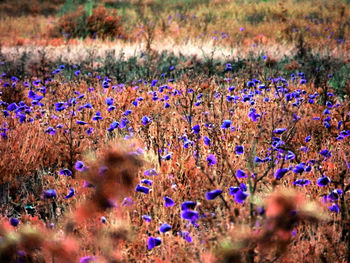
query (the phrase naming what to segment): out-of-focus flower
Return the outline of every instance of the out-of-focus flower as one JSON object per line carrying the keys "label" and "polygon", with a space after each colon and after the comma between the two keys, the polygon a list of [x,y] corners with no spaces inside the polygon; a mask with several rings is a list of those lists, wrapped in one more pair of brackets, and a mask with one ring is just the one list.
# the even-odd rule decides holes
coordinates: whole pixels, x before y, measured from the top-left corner
{"label": "out-of-focus flower", "polygon": [[12,217],[10,220],[10,224],[15,227],[18,226],[19,222],[20,221],[16,218]]}

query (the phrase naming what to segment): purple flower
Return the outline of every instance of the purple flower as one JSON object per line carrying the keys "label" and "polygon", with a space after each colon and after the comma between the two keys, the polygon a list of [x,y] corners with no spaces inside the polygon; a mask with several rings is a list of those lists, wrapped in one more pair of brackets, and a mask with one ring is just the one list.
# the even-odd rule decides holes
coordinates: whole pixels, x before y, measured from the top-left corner
{"label": "purple flower", "polygon": [[331,152],[327,149],[323,149],[325,150],[320,151],[320,154],[326,158],[328,158],[332,156]]}
{"label": "purple flower", "polygon": [[85,125],[88,123],[86,122],[81,120],[77,120],[76,123],[80,125]]}
{"label": "purple flower", "polygon": [[305,169],[305,172],[310,172],[312,168],[309,164]]}
{"label": "purple flower", "polygon": [[85,130],[85,131],[87,135],[91,135],[93,133],[93,129],[94,128],[90,127],[89,128]]}
{"label": "purple flower", "polygon": [[87,103],[83,105],[84,108],[88,108],[91,109],[92,107],[91,103]]}
{"label": "purple flower", "polygon": [[321,187],[325,186],[331,182],[330,178],[326,176],[323,175],[322,177],[318,178],[317,183],[317,185]]}
{"label": "purple flower", "polygon": [[197,134],[200,132],[200,126],[198,125],[196,125],[192,127],[192,129],[196,135]]}
{"label": "purple flower", "polygon": [[238,203],[242,204],[249,195],[249,194],[245,192],[240,189],[235,193],[234,198],[234,200]]}
{"label": "purple flower", "polygon": [[49,126],[51,127],[48,127],[45,131],[45,133],[47,133],[51,135],[55,135],[56,131],[53,127]]}
{"label": "purple flower", "polygon": [[209,156],[207,158],[208,165],[212,166],[210,165],[215,165],[217,161],[216,156],[212,154],[209,154]]}
{"label": "purple flower", "polygon": [[311,136],[310,135],[305,138],[305,143],[309,142],[311,140]]}
{"label": "purple flower", "polygon": [[231,63],[227,63],[225,68],[225,72],[226,71],[232,70],[232,66]]}
{"label": "purple flower", "polygon": [[85,164],[81,161],[77,161],[75,165],[75,168],[76,170],[81,172],[85,170],[87,168],[83,165]]}
{"label": "purple flower", "polygon": [[2,138],[4,139],[8,139],[8,134],[7,136],[6,132],[2,132],[1,135]]}
{"label": "purple flower", "polygon": [[33,100],[39,101],[44,98],[43,97],[43,96],[38,95],[31,90],[30,90],[28,95],[28,99],[29,98]]}
{"label": "purple flower", "polygon": [[84,256],[86,257],[81,257],[79,263],[93,263],[91,262],[95,261],[96,258],[92,256]]}
{"label": "purple flower", "polygon": [[302,146],[301,148],[300,146],[300,151],[304,152],[308,152],[309,151],[308,147]]}
{"label": "purple flower", "polygon": [[167,154],[163,156],[162,157],[163,160],[170,160],[172,156],[172,153],[168,153],[170,154]]}
{"label": "purple flower", "polygon": [[222,194],[222,190],[218,189],[214,190],[213,190],[206,193],[206,199],[208,200],[212,200],[216,198],[217,197]]}
{"label": "purple flower", "polygon": [[291,160],[295,159],[295,155],[292,151],[288,151],[286,156],[286,160]]}
{"label": "purple flower", "polygon": [[106,130],[109,132],[111,132],[118,127],[119,127],[119,122],[115,121],[113,121],[110,125],[110,127]]}
{"label": "purple flower", "polygon": [[264,162],[260,157],[256,156],[255,155],[254,162],[259,163],[263,163]]}
{"label": "purple flower", "polygon": [[144,220],[147,222],[150,222],[151,220],[151,216],[147,215],[143,215],[142,218]]}
{"label": "purple flower", "polygon": [[148,240],[148,250],[150,250],[157,246],[161,245],[161,239],[158,237],[155,238],[150,236]]}
{"label": "purple flower", "polygon": [[275,174],[276,175],[274,175],[276,179],[281,179],[289,170],[285,168],[280,168],[282,169],[278,169]]}
{"label": "purple flower", "polygon": [[75,194],[75,192],[73,188],[70,188],[69,192],[67,196],[65,196],[65,199],[68,199],[74,196]]}
{"label": "purple flower", "polygon": [[108,106],[109,106],[113,105],[114,99],[109,97],[108,98],[107,97],[105,101]]}
{"label": "purple flower", "polygon": [[192,201],[186,201],[184,202],[183,202],[181,206],[181,210],[185,211],[184,210],[194,209],[196,205],[196,202]]}
{"label": "purple flower", "polygon": [[306,179],[300,179],[296,180],[293,184],[296,185],[302,186],[302,187],[311,183],[311,181]]}
{"label": "purple flower", "polygon": [[110,112],[111,112],[111,111],[116,109],[116,106],[110,105],[112,106],[109,106],[107,110]]}
{"label": "purple flower", "polygon": [[205,144],[205,145],[210,146],[211,144],[211,139],[206,136],[204,136],[203,140]]}
{"label": "purple flower", "polygon": [[155,169],[148,169],[150,170],[146,170],[144,173],[145,176],[153,176],[158,175],[158,174]]}
{"label": "purple flower", "polygon": [[186,220],[191,221],[193,223],[197,220],[199,219],[199,215],[197,211],[191,210],[185,210],[181,212],[181,217]]}
{"label": "purple flower", "polygon": [[241,179],[242,178],[247,178],[248,175],[243,171],[239,169],[238,169],[236,173],[237,178]]}
{"label": "purple flower", "polygon": [[179,236],[180,236],[188,242],[191,243],[192,241],[192,240],[191,236],[190,236],[188,231],[180,231],[178,232]]}
{"label": "purple flower", "polygon": [[240,155],[244,153],[244,146],[240,145],[235,147],[236,154]]}
{"label": "purple flower", "polygon": [[33,85],[36,86],[38,86],[40,84],[40,80],[35,80],[34,82],[33,80]]}
{"label": "purple flower", "polygon": [[297,165],[296,165],[293,170],[294,173],[298,173],[302,174],[304,171],[304,166],[306,166],[302,163]]}
{"label": "purple flower", "polygon": [[323,122],[324,127],[328,129],[329,128],[331,127],[330,123],[326,121]]}
{"label": "purple flower", "polygon": [[142,124],[145,125],[146,125],[151,122],[151,119],[147,116],[143,116],[141,120]]}
{"label": "purple flower", "polygon": [[333,205],[328,207],[330,211],[335,213],[339,213],[340,210],[338,205],[337,204],[333,204]]}
{"label": "purple flower", "polygon": [[283,133],[288,129],[284,128],[277,128],[279,129],[275,129],[273,132],[273,133],[278,134],[279,134],[279,135]]}
{"label": "purple flower", "polygon": [[230,86],[229,88],[228,86],[228,91],[231,92],[233,92],[235,90],[235,86]]}
{"label": "purple flower", "polygon": [[106,173],[108,171],[108,167],[104,166],[100,166],[98,170],[98,175],[102,175]]}
{"label": "purple flower", "polygon": [[72,175],[72,172],[68,169],[66,168],[60,171],[60,175],[63,175],[68,176]]}
{"label": "purple flower", "polygon": [[165,207],[171,207],[175,205],[175,203],[170,197],[166,196],[163,198],[165,202]]}
{"label": "purple flower", "polygon": [[172,229],[170,228],[172,228],[169,224],[165,223],[161,225],[159,231],[163,233],[167,232],[168,231]]}
{"label": "purple flower", "polygon": [[12,104],[8,105],[7,110],[9,111],[13,111],[17,109],[17,104],[15,103],[10,103]]}
{"label": "purple flower", "polygon": [[152,182],[153,184],[152,180],[147,179],[143,179],[142,178],[141,183],[146,184],[150,186],[152,186]]}
{"label": "purple flower", "polygon": [[45,199],[53,198],[57,197],[57,194],[55,190],[53,189],[48,189],[50,190],[45,190],[43,193],[42,197]]}
{"label": "purple flower", "polygon": [[330,110],[329,109],[325,109],[323,112],[324,115],[326,115],[330,114]]}
{"label": "purple flower", "polygon": [[146,194],[150,193],[149,192],[149,188],[139,185],[137,185],[135,189],[136,192],[140,192]]}
{"label": "purple flower", "polygon": [[187,148],[185,149],[189,148],[190,145],[194,145],[192,144],[194,143],[186,138],[184,140],[184,148]]}
{"label": "purple flower", "polygon": [[221,126],[222,129],[226,129],[230,128],[231,124],[231,120],[224,120]]}
{"label": "purple flower", "polygon": [[103,120],[103,116],[102,118],[100,111],[97,111],[95,115],[96,116],[93,116],[92,120],[96,121],[101,120]]}
{"label": "purple flower", "polygon": [[241,183],[240,186],[241,191],[246,192],[247,190],[247,186],[243,183]]}
{"label": "purple flower", "polygon": [[255,82],[253,81],[248,81],[247,83],[247,87],[254,87],[255,86]]}
{"label": "purple flower", "polygon": [[233,96],[228,95],[226,98],[227,101],[230,102],[234,101],[235,99],[235,97]]}
{"label": "purple flower", "polygon": [[84,188],[95,188],[95,186],[91,183],[89,182],[84,180],[83,185]]}
{"label": "purple flower", "polygon": [[240,190],[240,187],[230,187],[229,190],[229,194],[233,196]]}
{"label": "purple flower", "polygon": [[16,218],[11,218],[10,220],[10,224],[15,227],[18,226],[19,222],[20,221]]}
{"label": "purple flower", "polygon": [[124,207],[128,207],[133,205],[134,203],[130,197],[125,197],[122,203],[123,208]]}
{"label": "purple flower", "polygon": [[336,202],[339,198],[339,194],[340,195],[342,194],[342,190],[340,189],[335,189],[337,190],[333,190],[328,196],[328,199],[334,202],[335,200]]}
{"label": "purple flower", "polygon": [[[6,110],[2,110],[3,114],[5,118],[9,116],[10,115],[8,111]],[[0,95],[1,95],[1,94],[0,93]]]}
{"label": "purple flower", "polygon": [[151,87],[154,87],[158,82],[158,80],[152,80],[151,85]]}

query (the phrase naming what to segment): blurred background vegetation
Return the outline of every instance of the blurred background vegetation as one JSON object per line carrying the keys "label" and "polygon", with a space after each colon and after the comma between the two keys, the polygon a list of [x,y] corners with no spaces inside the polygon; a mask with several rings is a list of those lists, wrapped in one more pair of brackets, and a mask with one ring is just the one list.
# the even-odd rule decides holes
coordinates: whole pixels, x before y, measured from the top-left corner
{"label": "blurred background vegetation", "polygon": [[[120,34],[126,39],[133,40],[142,35],[151,38],[161,38],[170,37],[179,41],[198,39],[219,40],[224,43],[240,43],[245,39],[261,37],[264,41],[294,42],[298,39],[299,33],[303,32],[305,39],[312,39],[318,41],[322,39],[332,39],[342,42],[349,35],[350,19],[348,11],[350,4],[348,0],[334,0],[326,1],[310,0],[306,1],[296,0],[269,1],[243,0],[236,1],[224,0],[133,0],[129,1],[103,0],[99,1],[93,0],[29,0],[25,1],[13,0],[1,0],[0,5],[1,24],[0,41],[14,35],[23,38],[61,37],[80,38],[92,37],[111,38],[120,38]],[[99,24],[96,29],[105,32],[93,34],[80,29],[88,27],[88,18],[98,12],[99,20],[89,18]],[[76,32],[69,35],[62,28],[67,19],[71,22],[69,32]],[[15,33],[11,32],[16,27]],[[114,27],[110,24],[118,24]],[[30,25],[27,24],[30,19]]]}

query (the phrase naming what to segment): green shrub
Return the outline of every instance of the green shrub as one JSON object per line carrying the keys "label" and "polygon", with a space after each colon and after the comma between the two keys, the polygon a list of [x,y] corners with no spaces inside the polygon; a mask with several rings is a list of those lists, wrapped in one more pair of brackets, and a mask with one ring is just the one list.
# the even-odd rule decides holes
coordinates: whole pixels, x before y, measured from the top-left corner
{"label": "green shrub", "polygon": [[350,69],[347,65],[343,65],[340,69],[334,73],[333,78],[330,79],[329,84],[336,92],[339,97],[344,98],[345,95],[350,95],[349,88],[348,90],[349,85],[350,73]]}

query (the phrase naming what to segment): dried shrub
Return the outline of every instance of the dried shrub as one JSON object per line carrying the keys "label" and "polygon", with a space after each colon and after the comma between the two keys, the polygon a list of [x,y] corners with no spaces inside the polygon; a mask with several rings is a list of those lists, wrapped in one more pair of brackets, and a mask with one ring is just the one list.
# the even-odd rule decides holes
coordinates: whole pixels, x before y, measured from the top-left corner
{"label": "dried shrub", "polygon": [[99,5],[98,7],[93,10],[91,15],[88,14],[85,9],[81,5],[76,11],[67,13],[60,18],[57,23],[55,27],[51,30],[50,35],[56,37],[62,36],[69,38],[84,38],[88,37],[95,38],[97,37],[102,39],[111,38],[113,39],[122,37],[125,38],[125,36],[121,22],[121,18],[117,14],[117,10],[110,10],[106,9],[103,5]]}
{"label": "dried shrub", "polygon": [[106,9],[103,5],[99,5],[96,9],[93,10],[92,15],[87,18],[87,26],[89,30],[89,37],[96,37],[104,39],[109,38],[114,38],[125,37],[121,23],[121,18],[117,14],[117,10],[110,11]]}

